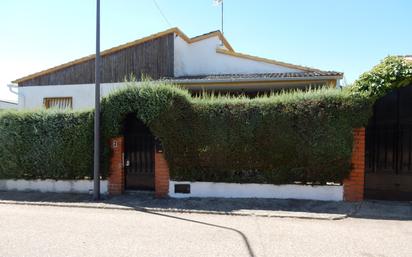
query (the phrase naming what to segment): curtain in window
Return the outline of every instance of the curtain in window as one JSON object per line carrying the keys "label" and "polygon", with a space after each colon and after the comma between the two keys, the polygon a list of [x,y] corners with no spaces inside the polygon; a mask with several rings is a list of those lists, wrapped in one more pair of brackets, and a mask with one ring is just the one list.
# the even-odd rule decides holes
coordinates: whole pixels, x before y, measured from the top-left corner
{"label": "curtain in window", "polygon": [[70,97],[60,97],[58,98],[45,98],[44,100],[44,104],[46,108],[46,109],[53,108],[64,109],[68,109],[66,108],[72,109],[72,98]]}

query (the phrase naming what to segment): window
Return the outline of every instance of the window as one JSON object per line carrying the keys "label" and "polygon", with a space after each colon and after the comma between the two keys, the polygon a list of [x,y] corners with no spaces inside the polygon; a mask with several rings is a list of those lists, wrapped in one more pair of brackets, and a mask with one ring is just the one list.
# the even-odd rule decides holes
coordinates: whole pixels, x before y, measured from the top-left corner
{"label": "window", "polygon": [[52,97],[48,98],[44,98],[43,102],[46,109],[53,108],[64,109],[68,109],[66,108],[72,109],[72,97]]}

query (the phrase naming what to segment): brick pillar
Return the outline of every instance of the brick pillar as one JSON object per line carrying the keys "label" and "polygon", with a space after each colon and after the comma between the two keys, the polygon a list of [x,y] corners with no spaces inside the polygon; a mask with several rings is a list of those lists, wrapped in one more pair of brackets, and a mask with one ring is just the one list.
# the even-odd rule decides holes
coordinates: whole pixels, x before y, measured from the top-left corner
{"label": "brick pillar", "polygon": [[357,128],[353,130],[354,140],[353,149],[352,151],[351,170],[348,178],[344,180],[343,184],[344,190],[344,201],[362,201],[364,197],[364,187],[365,165],[365,128]]}
{"label": "brick pillar", "polygon": [[156,150],[155,157],[155,195],[160,198],[165,197],[168,195],[169,185],[169,168],[163,152],[162,150]]}
{"label": "brick pillar", "polygon": [[110,162],[110,167],[108,181],[108,190],[110,195],[121,195],[124,191],[124,169],[123,164],[124,142],[124,137],[117,137],[110,140],[111,155]]}

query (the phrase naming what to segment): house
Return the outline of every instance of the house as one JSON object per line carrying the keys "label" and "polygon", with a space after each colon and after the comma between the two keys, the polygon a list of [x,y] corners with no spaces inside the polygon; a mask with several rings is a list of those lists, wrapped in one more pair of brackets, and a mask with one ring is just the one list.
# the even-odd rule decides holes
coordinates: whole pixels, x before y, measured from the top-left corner
{"label": "house", "polygon": [[15,109],[19,106],[18,105],[16,102],[13,102],[5,100],[0,100],[0,110],[7,109]]}
{"label": "house", "polygon": [[[343,77],[343,73],[331,71],[326,71],[253,56],[236,52],[220,31],[216,31],[190,38],[177,28],[172,28],[165,31],[118,46],[101,52],[102,78],[101,95],[107,95],[111,90],[125,85],[125,78],[133,76],[138,80],[142,79],[142,74],[154,80],[166,80],[182,85],[195,93],[206,90],[233,93],[242,93],[253,96],[259,93],[268,92],[281,89],[301,89],[325,85],[336,86]],[[92,107],[94,103],[94,64],[95,55],[90,55],[46,70],[35,73],[13,81],[19,87],[19,108],[35,108],[43,106],[47,108],[55,106],[72,108],[76,109]]]}

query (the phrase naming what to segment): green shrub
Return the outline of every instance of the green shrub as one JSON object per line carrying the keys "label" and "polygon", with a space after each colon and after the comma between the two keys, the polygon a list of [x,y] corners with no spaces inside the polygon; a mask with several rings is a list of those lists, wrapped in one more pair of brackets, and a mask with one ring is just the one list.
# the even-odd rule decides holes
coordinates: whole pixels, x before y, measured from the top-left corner
{"label": "green shrub", "polygon": [[92,175],[93,164],[92,160],[93,156],[93,116],[91,112],[56,111],[52,110],[44,111],[4,111],[0,113],[0,178],[5,179],[11,178],[16,179],[80,179]]}
{"label": "green shrub", "polygon": [[[127,114],[133,113],[149,127],[154,135],[162,142],[173,180],[232,182],[251,182],[280,184],[298,181],[320,183],[341,181],[349,171],[353,140],[352,129],[366,124],[371,111],[370,99],[364,95],[333,89],[312,90],[308,92],[292,92],[250,99],[243,97],[209,96],[193,97],[186,91],[171,85],[162,84],[154,86],[149,82],[142,86],[135,85],[116,91],[102,100],[102,136],[104,172],[103,177],[107,175],[110,154],[108,142],[110,138],[122,134],[122,123]],[[93,164],[93,112],[53,111],[8,111],[0,113],[0,178],[47,179],[78,179],[91,176]]]}
{"label": "green shrub", "polygon": [[[252,182],[282,184],[296,181],[322,183],[330,181],[340,182],[349,172],[353,140],[352,129],[366,124],[371,111],[369,99],[360,95],[352,95],[347,92],[334,89],[325,89],[306,92],[295,92],[250,99],[243,97],[219,97],[207,96],[192,98],[187,92],[168,85],[147,86],[132,87],[118,91],[103,100],[102,108],[105,139],[121,134],[121,122],[128,113],[136,113],[137,118],[142,120],[162,142],[170,168],[172,179],[178,180],[231,182]],[[106,146],[105,155],[107,161],[109,152]]]}
{"label": "green shrub", "polygon": [[360,77],[351,87],[352,92],[362,93],[367,95],[373,98],[378,98],[383,96],[387,94],[391,90],[405,86],[412,82],[412,62],[408,61],[404,58],[395,56],[388,56],[377,65],[373,67],[370,71],[363,73]]}

